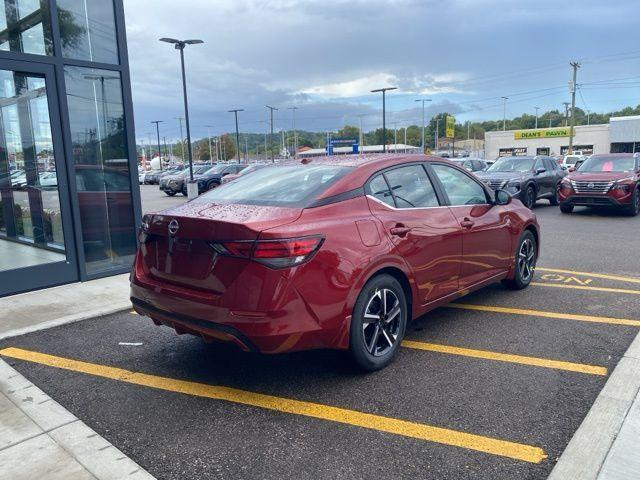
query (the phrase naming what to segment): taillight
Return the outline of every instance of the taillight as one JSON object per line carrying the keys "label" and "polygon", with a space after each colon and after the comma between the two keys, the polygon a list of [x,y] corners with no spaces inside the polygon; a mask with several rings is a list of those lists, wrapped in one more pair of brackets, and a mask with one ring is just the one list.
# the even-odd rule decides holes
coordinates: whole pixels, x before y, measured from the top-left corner
{"label": "taillight", "polygon": [[149,232],[150,224],[152,220],[152,216],[148,215],[144,215],[141,224],[138,237],[139,243],[144,244],[148,239],[150,234]]}
{"label": "taillight", "polygon": [[299,265],[311,259],[321,246],[324,240],[323,236],[311,236],[305,237],[267,240],[215,242],[210,243],[211,247],[219,254],[243,258],[248,258],[266,265],[272,268],[285,268]]}

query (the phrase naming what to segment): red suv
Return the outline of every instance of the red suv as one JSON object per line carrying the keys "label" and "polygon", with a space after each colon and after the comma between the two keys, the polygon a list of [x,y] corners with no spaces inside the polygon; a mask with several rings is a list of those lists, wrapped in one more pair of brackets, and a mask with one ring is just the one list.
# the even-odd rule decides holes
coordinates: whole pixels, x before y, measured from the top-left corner
{"label": "red suv", "polygon": [[232,342],[247,351],[274,353],[320,348],[348,349],[356,363],[365,370],[381,369],[392,360],[403,338],[408,321],[436,307],[493,282],[503,281],[508,288],[525,288],[532,278],[538,253],[539,229],[535,215],[505,191],[494,192],[462,168],[438,157],[383,155],[321,158],[266,167],[209,192],[184,205],[144,217],[140,233],[140,243],[131,277],[131,299],[136,311],[181,333],[192,333],[205,339]]}
{"label": "red suv", "polygon": [[634,217],[640,213],[640,154],[618,153],[620,154],[611,154],[593,155],[581,164],[578,169],[563,179],[559,186],[558,197],[560,204],[560,208],[563,213],[571,213],[576,206],[604,207],[622,209]]}

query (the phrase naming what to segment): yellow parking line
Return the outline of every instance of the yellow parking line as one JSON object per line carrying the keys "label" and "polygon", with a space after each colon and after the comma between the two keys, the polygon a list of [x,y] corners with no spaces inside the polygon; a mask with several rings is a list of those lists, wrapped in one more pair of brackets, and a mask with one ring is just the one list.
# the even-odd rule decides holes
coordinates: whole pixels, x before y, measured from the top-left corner
{"label": "yellow parking line", "polygon": [[555,273],[560,273],[598,278],[606,279],[623,282],[636,283],[640,284],[640,278],[624,276],[586,272],[576,271],[561,269],[557,269],[541,267],[536,267],[536,271],[539,271]]}
{"label": "yellow parking line", "polygon": [[135,372],[108,366],[84,362],[16,348],[6,348],[0,351],[0,355],[72,371],[115,380],[131,384],[195,396],[220,400],[287,413],[331,421],[412,438],[478,451],[533,463],[539,463],[548,457],[544,451],[538,447],[463,432],[449,429],[320,404],[279,397],[231,388],[175,379]]}
{"label": "yellow parking line", "polygon": [[499,361],[534,366],[603,376],[607,375],[607,369],[604,367],[549,359],[488,351],[471,349],[459,347],[408,340],[403,340],[402,346],[413,349],[449,354],[458,355],[482,359]]}
{"label": "yellow parking line", "polygon": [[574,314],[513,308],[493,306],[451,303],[446,305],[447,308],[453,308],[488,312],[501,313],[532,316],[570,320],[597,323],[629,326],[640,327],[640,320],[625,319],[619,318],[605,317]]}
{"label": "yellow parking line", "polygon": [[640,295],[640,290],[626,289],[622,289],[603,287],[595,287],[578,285],[558,284],[554,283],[536,282],[531,282],[530,285],[546,287],[559,288],[563,288],[580,290],[593,291],[598,291],[612,293],[616,293],[631,294]]}

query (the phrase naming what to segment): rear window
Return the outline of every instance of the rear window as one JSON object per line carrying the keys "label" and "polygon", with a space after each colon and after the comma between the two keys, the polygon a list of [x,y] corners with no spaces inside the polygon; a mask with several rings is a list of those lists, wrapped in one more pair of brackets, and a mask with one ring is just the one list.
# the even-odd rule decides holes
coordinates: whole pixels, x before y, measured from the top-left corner
{"label": "rear window", "polygon": [[353,169],[352,168],[327,165],[318,165],[306,166],[296,165],[294,166],[272,166],[260,169],[249,175],[242,176],[233,182],[225,184],[197,198],[194,202],[201,203],[241,204],[291,207],[305,207],[337,180]]}

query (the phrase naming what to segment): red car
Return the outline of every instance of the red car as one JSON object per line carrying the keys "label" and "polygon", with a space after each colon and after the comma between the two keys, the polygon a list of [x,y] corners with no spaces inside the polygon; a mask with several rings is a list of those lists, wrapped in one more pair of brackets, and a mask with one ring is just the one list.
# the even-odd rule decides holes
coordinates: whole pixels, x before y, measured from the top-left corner
{"label": "red car", "polygon": [[532,278],[538,253],[539,229],[535,215],[505,191],[493,192],[466,170],[444,159],[424,156],[380,155],[314,159],[269,166],[215,189],[186,204],[145,218],[140,232],[140,243],[131,277],[131,299],[136,311],[181,333],[191,333],[210,340],[233,342],[246,351],[273,353],[322,348],[349,350],[356,363],[365,370],[381,369],[392,360],[404,335],[407,322],[445,303],[491,283],[502,281],[508,288],[525,288]]}
{"label": "red car", "polygon": [[576,171],[572,172],[561,181],[557,195],[560,202],[560,208],[563,213],[571,213],[575,206],[603,207],[620,209],[635,217],[640,211],[640,154],[620,153],[618,154],[609,154],[593,155],[583,162]]}

